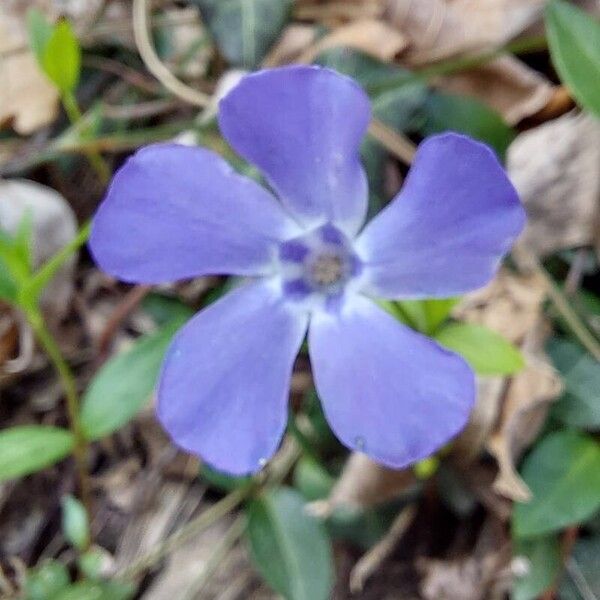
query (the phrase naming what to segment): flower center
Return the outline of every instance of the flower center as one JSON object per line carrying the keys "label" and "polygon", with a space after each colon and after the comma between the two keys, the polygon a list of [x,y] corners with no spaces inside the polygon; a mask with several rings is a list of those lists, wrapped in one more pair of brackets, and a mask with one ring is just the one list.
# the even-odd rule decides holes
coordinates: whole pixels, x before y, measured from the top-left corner
{"label": "flower center", "polygon": [[279,253],[283,290],[290,299],[316,301],[342,297],[347,284],[360,271],[360,263],[353,251],[349,240],[344,234],[332,225],[325,225],[302,236],[283,242],[280,246]]}
{"label": "flower center", "polygon": [[324,254],[317,256],[310,268],[310,275],[315,284],[319,286],[328,286],[336,283],[340,281],[344,274],[344,264],[341,256]]}

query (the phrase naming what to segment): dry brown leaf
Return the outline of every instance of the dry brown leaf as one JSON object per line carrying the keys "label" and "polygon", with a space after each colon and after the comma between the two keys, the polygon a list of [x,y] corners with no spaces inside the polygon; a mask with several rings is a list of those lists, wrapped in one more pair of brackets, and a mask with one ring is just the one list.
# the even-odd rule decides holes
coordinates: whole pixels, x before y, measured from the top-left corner
{"label": "dry brown leaf", "polygon": [[529,333],[537,325],[540,315],[541,305],[545,296],[545,284],[542,278],[537,275],[521,275],[513,273],[506,269],[501,269],[491,283],[481,289],[466,295],[453,311],[453,316],[460,320],[485,326],[497,332],[514,344],[521,345]]}
{"label": "dry brown leaf", "polygon": [[363,510],[383,503],[399,496],[411,488],[417,482],[411,469],[395,470],[379,465],[363,454],[355,452],[351,454],[340,477],[326,500],[314,502],[310,505],[310,509],[313,514],[323,517],[330,515],[334,510],[340,507]]}
{"label": "dry brown leaf", "polygon": [[464,469],[474,460],[484,447],[496,457],[500,473],[493,484],[496,491],[512,499],[521,500],[529,498],[529,490],[516,472],[515,463],[523,451],[537,436],[546,416],[549,405],[560,394],[560,380],[544,353],[543,346],[548,333],[540,311],[545,295],[545,283],[538,274],[516,276],[503,269],[490,285],[465,297],[454,313],[457,318],[489,327],[520,347],[526,358],[526,368],[510,380],[493,379],[481,382],[476,406],[468,426],[453,446],[452,458],[456,464]]}
{"label": "dry brown leaf", "polygon": [[405,57],[410,64],[417,65],[436,61],[467,52],[472,52],[499,46],[518,35],[538,20],[546,1],[539,0],[386,0],[386,15],[392,24],[409,37],[412,44]]}
{"label": "dry brown leaf", "polygon": [[0,14],[0,126],[10,121],[15,131],[24,135],[29,134],[40,128],[53,122],[56,117],[58,108],[58,93],[39,69],[36,59],[29,49],[16,50],[12,48],[19,43],[1,12]]}
{"label": "dry brown leaf", "polygon": [[499,423],[493,435],[488,439],[487,448],[496,459],[499,467],[499,474],[494,483],[494,488],[497,492],[517,501],[528,501],[531,497],[531,492],[516,470],[515,465],[525,449],[535,440],[544,424],[550,404],[556,400],[561,393],[562,385],[560,377],[548,362],[543,349],[545,335],[536,335],[534,330],[530,338],[522,349],[527,359],[527,368],[511,380],[504,399]]}
{"label": "dry brown leaf", "polygon": [[296,62],[310,63],[322,52],[331,48],[344,47],[360,51],[382,61],[390,61],[408,46],[408,39],[396,29],[377,19],[361,19],[353,21],[334,30],[302,53]]}
{"label": "dry brown leaf", "polygon": [[377,18],[382,16],[385,0],[297,0],[294,13],[295,17],[302,20],[315,20],[327,26],[337,26],[346,21],[367,18]]}
{"label": "dry brown leaf", "polygon": [[513,56],[505,56],[479,67],[441,78],[436,82],[437,86],[452,93],[474,97],[489,105],[502,115],[508,124],[513,125],[543,110],[555,98],[556,88],[546,78],[523,63]]}
{"label": "dry brown leaf", "polygon": [[528,213],[528,223],[524,234],[518,242],[524,256],[531,252],[538,256],[543,256],[564,248],[588,245],[597,243],[600,195],[600,122],[586,114],[571,113],[519,135],[509,148],[507,156],[507,167],[510,177],[519,193]]}
{"label": "dry brown leaf", "polygon": [[50,21],[55,21],[60,16],[66,16],[73,21],[79,34],[86,30],[96,17],[98,10],[102,5],[102,0],[85,1],[81,0],[3,0],[0,15],[0,127],[9,121],[17,133],[27,135],[54,121],[58,110],[58,92],[41,71],[33,54],[28,47],[28,41],[26,13],[31,8],[38,8]]}
{"label": "dry brown leaf", "polygon": [[511,554],[506,532],[501,522],[492,517],[485,522],[472,553],[466,557],[453,560],[423,559],[418,561],[419,569],[424,575],[421,585],[421,593],[426,600],[499,600],[505,598],[510,580],[504,576],[509,569]]}
{"label": "dry brown leaf", "polygon": [[263,67],[268,68],[290,63],[295,62],[298,58],[315,40],[317,33],[315,26],[294,23],[285,28],[279,39],[263,60]]}

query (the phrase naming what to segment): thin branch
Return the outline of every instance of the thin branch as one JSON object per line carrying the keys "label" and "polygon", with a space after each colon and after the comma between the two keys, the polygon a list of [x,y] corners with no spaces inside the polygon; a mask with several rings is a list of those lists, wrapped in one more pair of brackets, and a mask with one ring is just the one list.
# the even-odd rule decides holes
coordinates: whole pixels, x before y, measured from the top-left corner
{"label": "thin branch", "polygon": [[133,25],[135,41],[142,60],[150,72],[173,94],[191,104],[201,107],[206,107],[210,101],[209,96],[185,84],[175,77],[171,71],[162,63],[155,50],[150,36],[148,22],[148,0],[133,0]]}
{"label": "thin branch", "polygon": [[386,149],[408,165],[411,164],[416,152],[416,145],[407,137],[395,131],[377,119],[373,119],[369,127],[369,134],[381,144]]}

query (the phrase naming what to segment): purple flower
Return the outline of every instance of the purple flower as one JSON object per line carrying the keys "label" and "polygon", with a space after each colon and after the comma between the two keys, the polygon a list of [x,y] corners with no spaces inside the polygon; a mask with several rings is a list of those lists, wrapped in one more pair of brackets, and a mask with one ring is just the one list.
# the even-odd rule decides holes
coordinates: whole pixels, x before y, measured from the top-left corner
{"label": "purple flower", "polygon": [[330,70],[313,67],[289,67],[250,74],[220,103],[220,129],[234,150],[261,170],[274,193],[235,172],[217,155],[204,149],[162,143],[141,149],[119,170],[94,220],[90,244],[98,264],[109,273],[128,282],[155,283],[212,274],[247,276],[252,278],[194,317],[175,337],[165,358],[158,393],[158,417],[177,445],[200,456],[217,469],[236,475],[257,472],[276,451],[286,427],[288,394],[293,364],[306,332],[316,387],[332,430],[346,446],[363,452],[382,464],[398,468],[428,456],[464,427],[474,400],[474,375],[463,359],[397,321],[374,302],[373,298],[412,299],[455,296],[486,284],[524,225],[524,213],[515,191],[490,148],[461,135],[447,134],[430,138],[420,146],[403,191],[363,229],[367,208],[367,182],[358,153],[370,119],[369,98],[355,82]]}

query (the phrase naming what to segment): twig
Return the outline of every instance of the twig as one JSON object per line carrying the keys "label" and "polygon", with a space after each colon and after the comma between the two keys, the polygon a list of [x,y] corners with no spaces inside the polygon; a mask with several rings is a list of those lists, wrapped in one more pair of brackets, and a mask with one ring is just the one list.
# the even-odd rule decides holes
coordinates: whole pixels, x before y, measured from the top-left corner
{"label": "twig", "polygon": [[571,556],[566,564],[567,571],[580,594],[584,600],[599,600],[590,586],[576,561]]}
{"label": "twig", "polygon": [[199,597],[199,594],[206,585],[212,575],[217,569],[230,551],[235,545],[243,534],[246,528],[247,523],[244,515],[239,515],[223,536],[215,547],[210,557],[206,562],[204,568],[199,575],[186,592],[184,600],[193,600]]}
{"label": "twig", "polygon": [[367,579],[377,570],[382,563],[391,553],[401,537],[402,537],[412,522],[416,513],[416,507],[413,503],[403,509],[396,517],[389,530],[379,542],[378,542],[361,557],[352,570],[350,574],[350,589],[353,594],[361,592]]}
{"label": "twig", "polygon": [[588,255],[586,248],[582,248],[577,250],[565,280],[564,288],[565,294],[567,297],[575,295],[580,286],[583,277]]}
{"label": "twig", "polygon": [[116,575],[117,578],[131,580],[136,578],[155,565],[167,555],[180,546],[193,536],[198,534],[239,506],[242,502],[253,494],[267,485],[277,485],[285,478],[300,455],[300,449],[294,438],[287,437],[280,451],[270,465],[262,483],[257,484],[254,482],[236,489],[204,511],[197,517],[185,525],[129,567]]}
{"label": "twig", "polygon": [[123,299],[117,306],[110,317],[100,337],[98,345],[98,363],[104,362],[111,341],[116,331],[124,320],[140,303],[151,290],[153,286],[147,285],[137,285],[130,289]]}
{"label": "twig", "polygon": [[248,485],[236,489],[205,510],[197,517],[184,526],[140,559],[118,574],[116,577],[128,580],[134,579],[155,565],[172,551],[229,513],[248,497],[254,486]]}
{"label": "twig", "polygon": [[94,68],[116,76],[122,79],[131,85],[151,94],[157,94],[161,88],[153,79],[118,61],[109,58],[98,56],[84,56],[82,62],[83,66],[90,68]]}
{"label": "twig", "polygon": [[369,134],[379,142],[383,147],[396,156],[406,164],[409,165],[411,164],[416,152],[416,145],[407,137],[395,131],[377,119],[373,119],[369,127]]}
{"label": "twig", "polygon": [[545,284],[547,295],[572,332],[579,341],[596,360],[600,361],[600,344],[588,329],[574,309],[570,305],[569,301],[563,292],[556,284],[536,258],[535,264],[537,272],[539,273]]}
{"label": "twig", "polygon": [[185,84],[175,77],[171,72],[160,60],[153,46],[148,27],[148,0],[133,0],[133,25],[135,41],[142,60],[148,69],[160,82],[166,88],[175,95],[191,104],[205,108],[211,100],[209,96]]}
{"label": "twig", "polygon": [[181,101],[176,98],[174,99],[163,99],[141,102],[136,104],[114,105],[102,104],[102,110],[103,114],[107,119],[122,120],[145,119],[151,117],[170,112],[181,107]]}

